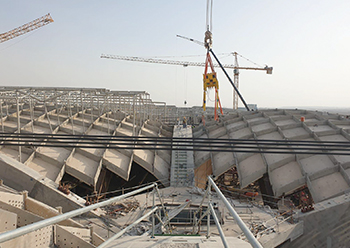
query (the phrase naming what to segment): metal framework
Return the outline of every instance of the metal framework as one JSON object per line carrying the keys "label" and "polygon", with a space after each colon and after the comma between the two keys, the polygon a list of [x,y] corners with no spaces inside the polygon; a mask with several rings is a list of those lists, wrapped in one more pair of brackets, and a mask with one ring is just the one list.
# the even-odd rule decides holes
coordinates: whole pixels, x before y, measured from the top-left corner
{"label": "metal framework", "polygon": [[[85,118],[93,120],[98,116],[106,115],[106,117],[112,116],[118,112],[122,112],[134,117],[134,122],[149,119],[167,119],[167,105],[163,102],[153,102],[150,98],[149,92],[141,91],[112,91],[102,88],[65,88],[43,87],[0,87],[0,108],[2,117],[16,113],[18,120],[18,124],[16,132],[20,133],[21,127],[20,123],[21,113],[25,110],[30,112],[31,122],[33,124],[35,112],[44,110],[46,116],[52,111],[56,112],[58,123],[61,123],[59,116],[60,113],[67,113],[71,118],[78,113],[82,114],[83,122]],[[1,130],[4,131],[3,119],[1,121]],[[72,120],[72,131],[74,135],[74,123]],[[83,133],[89,127],[83,127]],[[53,129],[50,133],[54,133]]]}
{"label": "metal framework", "polygon": [[[102,88],[65,88],[43,87],[0,87],[0,132],[4,133],[29,134],[27,133],[46,134],[87,135],[93,134],[115,136],[119,135],[130,136],[140,136],[147,125],[156,128],[155,136],[162,134],[172,136],[168,127],[162,128],[160,120],[167,118],[167,105],[162,102],[153,102],[146,91],[113,91]],[[118,170],[115,160],[105,161],[105,155],[111,151],[108,146],[94,154],[91,149],[87,150],[93,158],[84,164],[80,171],[76,171],[75,176],[95,189],[100,188],[102,164],[108,166],[112,171],[125,180],[129,180],[129,176],[134,159],[138,159],[134,151],[113,151],[112,158],[125,155],[123,162],[127,163],[122,170]],[[10,147],[2,145],[1,149],[10,149],[11,157],[20,162],[27,164],[34,160],[35,154],[43,153],[47,156],[51,156],[38,146],[22,146],[18,144]],[[80,151],[66,147],[67,151],[66,158],[75,156]],[[69,160],[61,161],[57,160],[61,171],[66,171]],[[55,173],[51,179],[58,184],[63,177],[63,173]],[[90,171],[91,176],[86,176],[85,169]],[[156,178],[167,178],[159,174]]]}

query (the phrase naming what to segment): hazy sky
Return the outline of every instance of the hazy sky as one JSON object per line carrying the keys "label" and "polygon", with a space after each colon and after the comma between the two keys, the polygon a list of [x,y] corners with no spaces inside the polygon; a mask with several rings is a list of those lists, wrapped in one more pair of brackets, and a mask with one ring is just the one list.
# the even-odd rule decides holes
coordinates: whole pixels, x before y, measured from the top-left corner
{"label": "hazy sky", "polygon": [[[102,53],[107,54],[134,56],[175,56],[167,59],[174,59],[204,62],[205,48],[183,39],[176,38],[177,34],[190,37],[202,41],[204,36],[206,0],[130,0],[126,1],[116,0],[68,0],[0,0],[0,33],[6,32],[50,12],[55,22],[35,31],[0,44],[0,86],[100,87],[116,90],[144,90],[150,93],[153,100],[182,106],[185,99],[190,106],[202,104],[202,80],[203,68],[151,64],[104,59],[99,58]],[[213,13],[213,51],[218,54],[228,54],[235,51],[262,66],[266,64],[274,67],[273,75],[268,75],[262,71],[240,71],[240,90],[247,103],[256,103],[260,107],[311,106],[349,107],[350,85],[349,65],[350,51],[350,1],[346,0],[234,0],[230,1],[214,0]],[[221,71],[219,73],[220,95],[223,106],[232,107],[232,87]],[[233,63],[233,56],[219,55],[223,63]],[[239,63],[243,66],[256,66],[240,58]],[[202,55],[191,57],[181,57],[189,55]],[[212,92],[209,97],[215,98]]]}

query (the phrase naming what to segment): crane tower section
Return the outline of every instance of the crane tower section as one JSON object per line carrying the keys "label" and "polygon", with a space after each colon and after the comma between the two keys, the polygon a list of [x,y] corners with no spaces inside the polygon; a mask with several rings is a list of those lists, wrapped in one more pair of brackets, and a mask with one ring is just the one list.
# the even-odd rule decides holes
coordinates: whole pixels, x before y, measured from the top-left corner
{"label": "crane tower section", "polygon": [[0,43],[4,42],[34,30],[53,22],[53,20],[49,13],[48,15],[43,16],[32,21],[19,27],[4,33],[0,34]]}

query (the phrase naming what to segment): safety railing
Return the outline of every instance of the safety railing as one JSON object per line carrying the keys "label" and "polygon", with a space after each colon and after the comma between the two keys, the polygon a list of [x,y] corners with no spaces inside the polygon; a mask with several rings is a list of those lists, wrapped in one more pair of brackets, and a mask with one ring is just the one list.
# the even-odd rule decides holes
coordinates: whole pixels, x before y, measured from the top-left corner
{"label": "safety railing", "polygon": [[208,186],[202,201],[199,207],[199,209],[195,215],[199,212],[201,213],[201,209],[205,198],[208,197],[208,207],[207,211],[200,215],[199,219],[194,221],[194,231],[204,217],[207,216],[207,235],[209,238],[210,232],[210,215],[212,215],[215,223],[217,227],[222,241],[225,248],[229,248],[226,238],[222,229],[219,221],[217,217],[211,201],[211,197],[210,193],[211,187],[216,191],[217,195],[221,200],[224,204],[233,217],[233,218],[246,237],[249,243],[255,248],[262,248],[262,246],[255,237],[240,217],[217,186],[211,177],[209,175],[208,180]]}
{"label": "safety railing", "polygon": [[[153,188],[153,199],[155,194],[155,193],[159,193],[156,182],[152,184],[144,187],[122,195],[114,197],[105,201],[74,210],[60,215],[31,224],[0,234],[0,246],[1,248],[1,243],[29,233],[48,226],[55,224],[73,217],[75,217],[88,212],[97,208],[103,207],[108,205],[119,201],[131,196],[139,193]],[[151,214],[160,209],[154,206],[154,198],[153,200],[153,206],[152,211],[145,215],[148,215],[143,217],[143,219]],[[117,235],[114,239],[119,237]],[[154,235],[154,231],[152,234]]]}

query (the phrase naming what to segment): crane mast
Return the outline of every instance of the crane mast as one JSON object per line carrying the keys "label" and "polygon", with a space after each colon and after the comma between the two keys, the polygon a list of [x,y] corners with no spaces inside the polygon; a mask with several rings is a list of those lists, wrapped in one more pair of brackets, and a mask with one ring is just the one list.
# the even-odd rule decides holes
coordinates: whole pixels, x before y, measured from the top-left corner
{"label": "crane mast", "polygon": [[[234,60],[234,71],[233,69],[234,75],[234,84],[237,88],[238,90],[239,86],[239,71],[240,69],[249,70],[265,70],[267,74],[272,74],[273,67],[267,67],[269,66],[253,68],[249,67],[240,67],[238,63],[238,55],[240,55],[236,52],[233,52]],[[239,100],[238,94],[236,90],[233,90],[233,109],[238,109],[238,98]]]}
{"label": "crane mast", "polygon": [[43,16],[32,21],[19,27],[4,33],[0,34],[0,43],[4,42],[34,30],[53,22],[53,20],[49,13],[48,15]]}

